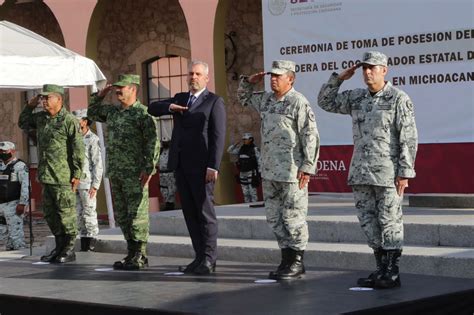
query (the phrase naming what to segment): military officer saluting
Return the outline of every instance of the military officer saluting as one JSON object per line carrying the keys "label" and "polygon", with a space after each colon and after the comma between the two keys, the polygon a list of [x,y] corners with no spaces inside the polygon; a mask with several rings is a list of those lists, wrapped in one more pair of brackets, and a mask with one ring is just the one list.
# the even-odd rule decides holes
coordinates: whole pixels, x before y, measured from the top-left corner
{"label": "military officer saluting", "polygon": [[[55,238],[56,246],[50,254],[41,257],[41,261],[63,263],[76,260],[74,250],[75,240],[77,233],[77,222],[75,206],[76,200],[75,194],[81,178],[84,155],[84,146],[78,123],[75,117],[65,109],[63,105],[64,91],[63,87],[52,84],[45,84],[40,94],[30,100],[21,113],[19,119],[19,126],[26,131],[36,129],[38,142],[38,178],[43,188],[42,192],[44,217]],[[45,111],[33,112],[37,106],[40,99]]]}
{"label": "military officer saluting", "polygon": [[316,165],[319,154],[319,137],[314,114],[307,99],[293,88],[295,80],[295,62],[286,60],[277,60],[272,63],[271,76],[271,92],[254,93],[254,87],[268,73],[260,72],[247,77],[242,76],[237,95],[242,106],[252,106],[261,116],[261,136],[262,140],[261,151],[263,190],[267,220],[277,239],[281,252],[282,258],[277,270],[270,273],[269,278],[280,280],[300,278],[305,272],[303,260],[304,252],[308,242],[308,228],[306,220],[308,205],[308,183],[311,175],[316,173]]}
{"label": "military officer saluting", "polygon": [[[154,120],[147,112],[147,108],[137,98],[137,94],[140,83],[140,76],[131,74],[119,75],[119,80],[112,85],[108,86],[97,94],[92,95],[87,114],[90,120],[107,123],[107,162],[106,171],[111,181],[117,220],[127,242],[128,253],[125,258],[114,263],[114,269],[138,270],[148,266],[148,260],[146,254],[146,249],[149,233],[149,203],[148,184],[157,164],[159,153],[159,144]],[[116,105],[103,104],[103,99],[113,88],[120,104]]]}
{"label": "military officer saluting", "polygon": [[[399,274],[399,260],[402,252],[403,240],[403,225],[401,204],[403,199],[403,193],[408,184],[409,179],[415,177],[414,165],[417,151],[417,132],[415,121],[413,104],[407,94],[393,86],[384,79],[387,72],[387,56],[379,52],[371,51],[364,54],[361,62],[339,74],[333,73],[327,83],[322,86],[318,98],[318,105],[326,111],[352,116],[354,149],[349,173],[348,184],[352,187],[360,224],[367,237],[369,246],[373,249],[376,262],[376,270],[366,278],[358,279],[358,285],[366,287],[389,288],[401,285]],[[362,69],[363,79],[368,88],[349,90],[338,93],[342,83],[351,78],[359,67]]]}
{"label": "military officer saluting", "polygon": [[17,250],[25,247],[25,240],[23,228],[23,216],[25,209],[29,202],[29,174],[27,165],[22,161],[16,158],[15,144],[8,141],[0,142],[0,217],[5,218],[5,225],[0,227],[0,238],[4,240],[6,237],[6,250]]}

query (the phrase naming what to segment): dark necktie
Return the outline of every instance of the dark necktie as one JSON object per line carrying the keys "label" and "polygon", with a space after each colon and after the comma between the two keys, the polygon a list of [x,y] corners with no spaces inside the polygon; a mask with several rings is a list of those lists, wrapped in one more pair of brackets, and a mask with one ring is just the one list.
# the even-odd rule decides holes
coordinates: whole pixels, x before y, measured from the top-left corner
{"label": "dark necktie", "polygon": [[187,104],[188,110],[191,109],[192,106],[196,99],[196,96],[192,95],[191,95],[189,99]]}

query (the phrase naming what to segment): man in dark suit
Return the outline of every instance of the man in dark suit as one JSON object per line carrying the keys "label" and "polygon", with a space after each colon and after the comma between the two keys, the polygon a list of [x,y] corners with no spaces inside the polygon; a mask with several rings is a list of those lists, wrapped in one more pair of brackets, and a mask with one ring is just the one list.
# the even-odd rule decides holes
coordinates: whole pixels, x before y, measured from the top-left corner
{"label": "man in dark suit", "polygon": [[169,156],[168,169],[175,171],[177,187],[181,197],[182,209],[195,253],[195,258],[189,265],[180,267],[180,271],[201,275],[209,274],[215,271],[217,255],[217,221],[213,203],[213,193],[224,148],[226,125],[226,117],[224,103],[222,98],[208,91],[206,87],[209,80],[208,73],[208,65],[201,61],[194,61],[190,64],[188,76],[189,92],[176,94],[173,98],[167,100],[155,102],[149,105],[148,112],[154,116],[159,116],[172,114],[174,119],[174,125]]}

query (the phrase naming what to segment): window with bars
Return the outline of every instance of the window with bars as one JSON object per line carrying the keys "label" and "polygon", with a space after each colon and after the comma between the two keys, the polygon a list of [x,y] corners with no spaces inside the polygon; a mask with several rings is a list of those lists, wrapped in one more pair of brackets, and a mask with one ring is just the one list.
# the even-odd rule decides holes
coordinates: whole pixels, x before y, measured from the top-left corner
{"label": "window with bars", "polygon": [[[149,62],[147,65],[147,80],[148,104],[169,98],[180,92],[188,91],[187,75],[188,71],[188,59],[178,56],[170,56],[168,57],[162,57]],[[171,134],[173,126],[172,115],[159,117],[157,123],[158,130],[161,141],[169,141],[171,138]]]}

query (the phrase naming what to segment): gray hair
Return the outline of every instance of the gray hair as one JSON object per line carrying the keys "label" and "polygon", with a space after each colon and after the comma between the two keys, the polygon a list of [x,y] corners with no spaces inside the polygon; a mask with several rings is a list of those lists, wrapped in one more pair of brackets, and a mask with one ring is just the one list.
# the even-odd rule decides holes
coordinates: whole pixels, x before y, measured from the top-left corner
{"label": "gray hair", "polygon": [[207,75],[209,74],[209,67],[207,63],[203,61],[197,60],[192,60],[189,65],[188,70],[191,70],[194,65],[202,65],[204,68],[204,74]]}

